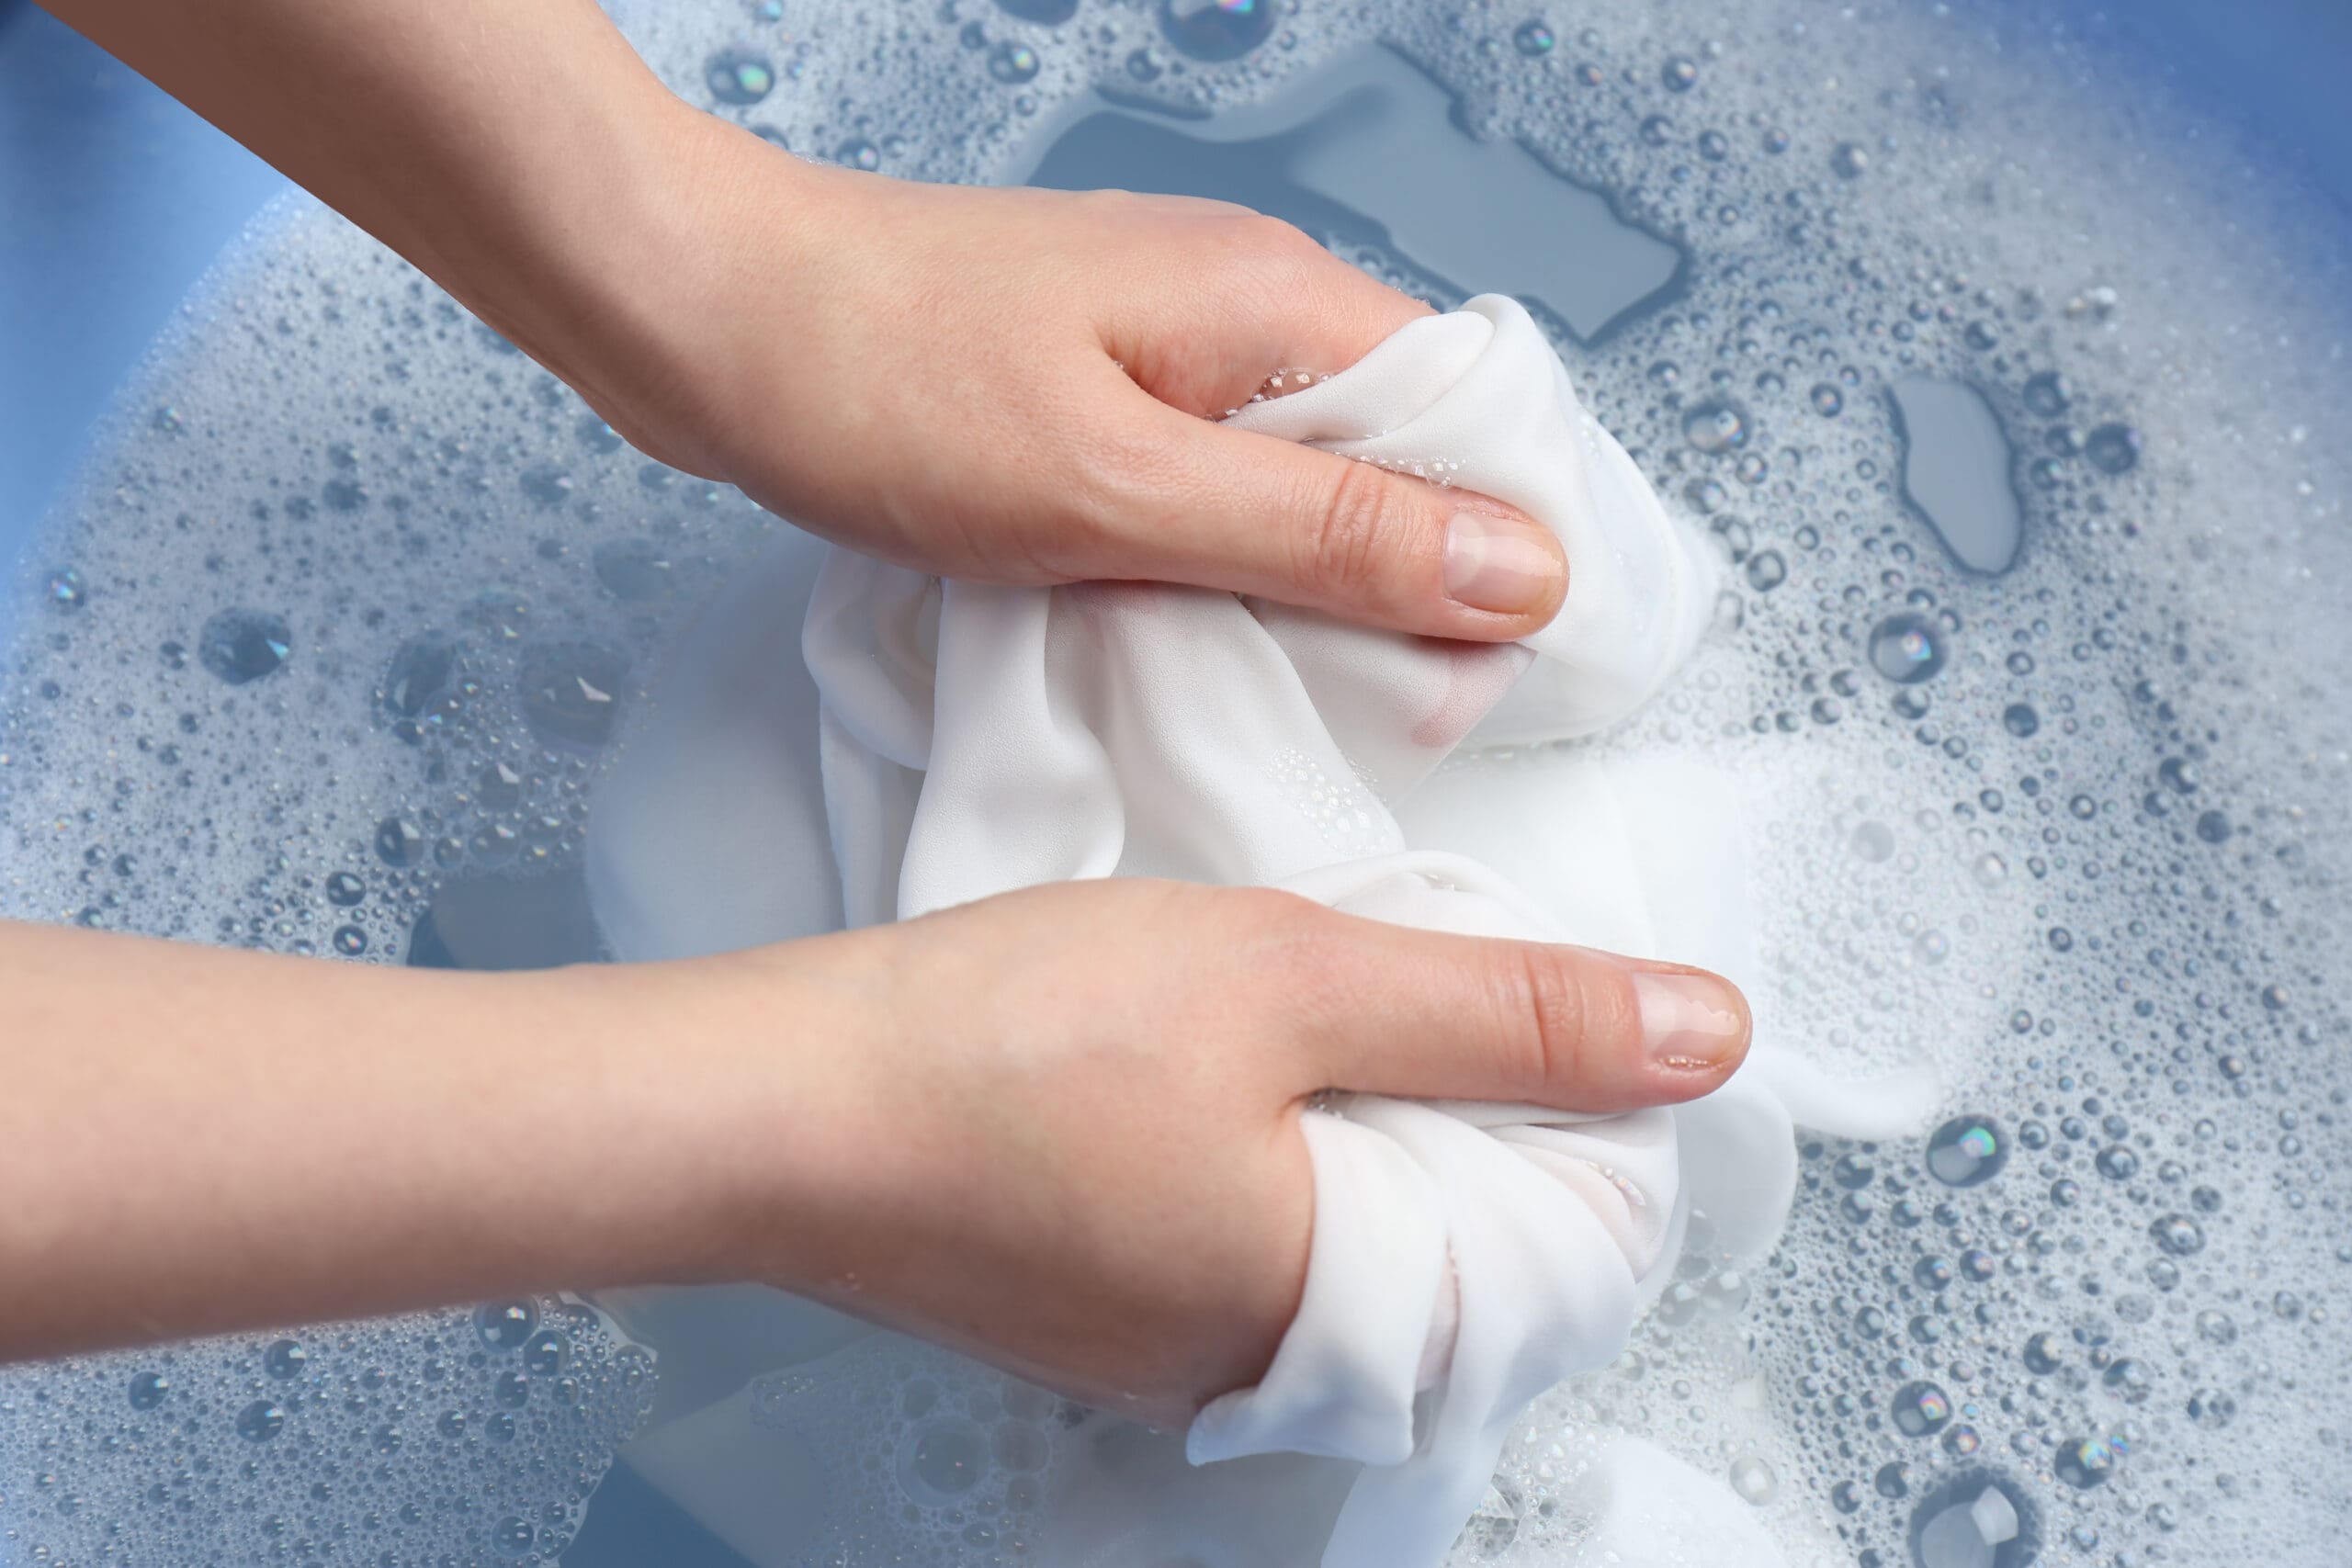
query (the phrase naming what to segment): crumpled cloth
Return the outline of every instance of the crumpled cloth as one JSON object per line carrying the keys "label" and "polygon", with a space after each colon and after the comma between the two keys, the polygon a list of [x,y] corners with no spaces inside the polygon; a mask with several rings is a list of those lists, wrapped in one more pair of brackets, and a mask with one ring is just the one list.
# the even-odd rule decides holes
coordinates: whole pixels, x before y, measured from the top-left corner
{"label": "crumpled cloth", "polygon": [[[1720,779],[1672,758],[1606,761],[1558,745],[1614,725],[1658,692],[1702,635],[1716,594],[1710,561],[1574,394],[1563,365],[1521,306],[1490,295],[1402,328],[1354,367],[1295,394],[1250,404],[1230,423],[1402,469],[1425,468],[1519,507],[1559,534],[1573,569],[1565,609],[1521,645],[1467,646],[1353,627],[1313,613],[1202,589],[1114,582],[1013,589],[942,581],[837,549],[818,569],[794,660],[786,611],[806,557],[781,558],[698,629],[663,705],[595,803],[589,875],[599,920],[618,956],[663,957],[905,917],[1046,881],[1126,874],[1283,886],[1351,912],[1431,930],[1565,941],[1705,964],[1753,983],[1737,820]],[[1528,1106],[1344,1097],[1305,1119],[1317,1190],[1305,1297],[1264,1380],[1201,1411],[1186,1445],[1194,1463],[1288,1450],[1361,1462],[1322,1559],[1329,1568],[1430,1568],[1481,1500],[1513,1420],[1544,1389],[1617,1356],[1645,1298],[1662,1286],[1694,1207],[1725,1251],[1760,1257],[1780,1231],[1794,1185],[1793,1122],[1842,1135],[1892,1136],[1931,1110],[1931,1079],[1836,1084],[1785,1044],[1762,1041],[1731,1085],[1692,1106],[1595,1118]],[[1442,767],[1463,744],[1538,749]],[[815,872],[828,845],[838,893]]]}

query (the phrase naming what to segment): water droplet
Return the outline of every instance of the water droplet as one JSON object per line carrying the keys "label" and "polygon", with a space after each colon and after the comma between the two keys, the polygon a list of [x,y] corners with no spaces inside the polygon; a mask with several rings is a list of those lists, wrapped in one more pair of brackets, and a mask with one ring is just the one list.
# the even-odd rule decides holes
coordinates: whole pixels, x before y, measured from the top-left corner
{"label": "water droplet", "polygon": [[1728,1479],[1733,1490],[1747,1503],[1760,1506],[1769,1503],[1778,1495],[1778,1475],[1770,1464],[1760,1458],[1752,1455],[1736,1458],[1728,1468]]}
{"label": "water droplet", "polygon": [[447,691],[456,676],[460,650],[455,640],[438,632],[425,632],[401,644],[387,671],[381,695],[384,707],[397,716],[414,719],[425,715]]}
{"label": "water droplet", "polygon": [[2111,1477],[2120,1456],[2116,1444],[2108,1438],[2095,1438],[2063,1439],[2056,1449],[2053,1463],[2058,1476],[2069,1485],[2085,1490],[2100,1485]]}
{"label": "water droplet", "polygon": [[2141,452],[2141,436],[2132,427],[2120,423],[2107,423],[2091,430],[2084,449],[2085,457],[2096,468],[2108,475],[2120,475],[2136,467]]}
{"label": "water droplet", "polygon": [[2213,1388],[2200,1388],[2191,1393],[2186,1404],[2186,1411],[2192,1422],[2201,1427],[2217,1430],[2229,1425],[2235,1416],[2236,1408],[2234,1398],[2224,1391]]}
{"label": "water droplet", "polygon": [[537,1325],[538,1316],[536,1305],[526,1299],[484,1304],[477,1310],[473,1317],[476,1330],[484,1344],[493,1350],[507,1351],[518,1349],[528,1340]]}
{"label": "water droplet", "polygon": [[2052,371],[2036,374],[2026,381],[2023,388],[2023,400],[2029,412],[2041,418],[2055,418],[2066,411],[2071,401],[2071,388],[2063,374]]}
{"label": "water droplet", "polygon": [[310,1359],[307,1350],[294,1339],[280,1339],[268,1347],[264,1355],[264,1369],[270,1377],[282,1381],[295,1379],[306,1369]]}
{"label": "water droplet", "polygon": [[1679,93],[1687,92],[1695,83],[1699,73],[1696,62],[1686,56],[1676,56],[1668,59],[1661,68],[1661,83],[1669,92]]}
{"label": "water droplet", "polygon": [[290,654],[291,632],[286,618],[273,614],[233,608],[218,613],[206,622],[197,641],[199,660],[205,669],[228,684],[241,685],[269,675],[280,668]]}
{"label": "water droplet", "polygon": [[2193,1256],[2204,1249],[2205,1238],[2200,1226],[2190,1217],[2177,1213],[2162,1216],[2151,1224],[2150,1233],[2159,1247],[2175,1257]]}
{"label": "water droplet", "polygon": [[1980,1473],[1961,1476],[1931,1492],[1912,1515],[1909,1530],[1912,1557],[1918,1568],[2023,1568],[2038,1555],[2021,1491]]}
{"label": "water droplet", "polygon": [[1872,667],[1886,679],[1905,685],[1928,681],[1940,671],[1946,662],[1945,634],[1926,615],[1914,612],[1899,612],[1878,624],[1869,637],[1868,656]]}
{"label": "water droplet", "polygon": [[1035,51],[1024,44],[1005,39],[994,46],[988,58],[988,68],[990,75],[999,82],[1016,85],[1031,81],[1039,73],[1040,61]]}
{"label": "water droplet", "polygon": [[835,161],[842,165],[868,172],[877,170],[881,156],[880,151],[872,141],[863,139],[853,139],[841,144],[835,152]]}
{"label": "water droplet", "polygon": [[1276,0],[1162,0],[1159,8],[1162,29],[1172,45],[1192,59],[1212,62],[1232,61],[1250,51],[1270,35],[1277,8]]}
{"label": "water droplet", "polygon": [[551,1328],[539,1330],[524,1346],[523,1361],[527,1371],[536,1375],[553,1376],[560,1371],[569,1349],[569,1342],[561,1332]]}
{"label": "water droplet", "polygon": [[239,1436],[250,1442],[257,1443],[268,1441],[277,1436],[285,1425],[286,1412],[274,1402],[265,1399],[254,1401],[243,1408],[235,1420],[235,1429]]}
{"label": "water droplet", "polygon": [[1843,405],[1843,394],[1834,384],[1824,382],[1814,385],[1809,395],[1811,404],[1817,412],[1825,416],[1835,417],[1841,412]]}
{"label": "water droplet", "polygon": [[1918,1437],[1931,1435],[1942,1429],[1951,1420],[1952,1409],[1949,1397],[1940,1387],[1931,1382],[1918,1381],[1905,1385],[1894,1395],[1890,1410],[1896,1427],[1906,1436]]}
{"label": "water droplet", "polygon": [[1514,45],[1522,55],[1539,57],[1550,53],[1556,46],[1556,35],[1547,21],[1538,18],[1521,23],[1513,33]]}
{"label": "water droplet", "polygon": [[129,1402],[133,1409],[142,1411],[154,1409],[164,1402],[171,1388],[171,1383],[164,1374],[152,1371],[139,1373],[130,1379],[129,1386]]}
{"label": "water droplet", "polygon": [[1746,446],[1750,430],[1745,411],[1730,400],[1712,399],[1692,405],[1682,415],[1681,427],[1688,445],[1702,453],[1716,455]]}
{"label": "water droplet", "polygon": [[602,645],[584,641],[538,645],[525,651],[519,672],[523,711],[533,730],[543,739],[591,747],[603,743],[610,735],[628,667],[623,656]]}
{"label": "water droplet", "polygon": [[1857,142],[1848,141],[1838,144],[1832,153],[1830,163],[1833,172],[1842,178],[1850,180],[1859,178],[1869,168],[1871,160],[1867,151]]}
{"label": "water droplet", "polygon": [[1940,1125],[1928,1142],[1925,1163],[1930,1174],[1946,1185],[1955,1187],[1974,1186],[1993,1178],[2006,1161],[2007,1152],[1996,1125],[1988,1118],[1971,1114],[1957,1117]]}
{"label": "water droplet", "polygon": [[424,849],[424,840],[421,829],[405,818],[394,817],[383,819],[378,826],[374,838],[376,854],[388,865],[396,868],[407,868],[419,863]]}
{"label": "water droplet", "polygon": [[62,613],[68,613],[80,609],[86,601],[86,589],[81,574],[73,568],[59,568],[51,571],[43,581],[43,597],[51,608]]}
{"label": "water droplet", "polygon": [[705,66],[705,80],[710,93],[721,103],[746,107],[759,102],[769,95],[776,84],[773,65],[764,56],[744,50],[729,49],[712,55]]}
{"label": "water droplet", "polygon": [[967,1421],[954,1420],[929,1425],[911,1434],[902,1450],[899,1475],[907,1495],[926,1506],[942,1506],[957,1501],[979,1483],[988,1468],[987,1442],[979,1429]]}

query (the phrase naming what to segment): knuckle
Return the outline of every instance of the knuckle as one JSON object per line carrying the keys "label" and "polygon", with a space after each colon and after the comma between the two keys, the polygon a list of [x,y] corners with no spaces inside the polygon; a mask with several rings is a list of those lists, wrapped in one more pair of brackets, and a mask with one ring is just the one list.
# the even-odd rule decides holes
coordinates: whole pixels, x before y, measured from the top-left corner
{"label": "knuckle", "polygon": [[1377,586],[1394,543],[1409,522],[1407,507],[1392,477],[1370,464],[1344,460],[1335,470],[1318,504],[1312,511],[1304,546],[1306,558],[1298,564],[1304,581],[1336,595],[1355,597]]}
{"label": "knuckle", "polygon": [[1280,219],[1244,209],[1240,220],[1243,242],[1250,248],[1271,257],[1291,262],[1309,253],[1318,256],[1325,254],[1321,246],[1299,228]]}
{"label": "knuckle", "polygon": [[1612,964],[1595,964],[1577,953],[1525,944],[1506,965],[1517,1042],[1511,1055],[1540,1099],[1575,1098],[1611,1088],[1618,1077],[1615,1048],[1637,1027],[1637,1003],[1630,976]]}

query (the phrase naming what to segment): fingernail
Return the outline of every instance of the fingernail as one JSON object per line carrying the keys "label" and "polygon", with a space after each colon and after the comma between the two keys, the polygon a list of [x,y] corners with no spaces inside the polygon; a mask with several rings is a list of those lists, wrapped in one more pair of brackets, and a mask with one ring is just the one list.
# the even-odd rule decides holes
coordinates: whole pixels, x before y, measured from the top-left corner
{"label": "fingernail", "polygon": [[1745,1045],[1749,1029],[1748,1013],[1737,991],[1727,981],[1708,973],[1679,974],[1636,970],[1634,977],[1645,1046],[1652,1060],[1662,1066],[1683,1068],[1712,1068],[1736,1056]]}
{"label": "fingernail", "polygon": [[1443,555],[1443,587],[1449,597],[1471,608],[1494,614],[1521,615],[1536,612],[1555,602],[1565,577],[1565,567],[1552,536],[1531,521],[1468,511],[1456,512],[1449,524]]}

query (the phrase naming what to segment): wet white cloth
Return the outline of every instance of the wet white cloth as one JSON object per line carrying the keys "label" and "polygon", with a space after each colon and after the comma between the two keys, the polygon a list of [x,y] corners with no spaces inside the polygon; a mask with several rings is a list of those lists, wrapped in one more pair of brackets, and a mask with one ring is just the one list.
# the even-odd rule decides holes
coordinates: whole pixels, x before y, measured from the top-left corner
{"label": "wet white cloth", "polygon": [[[1245,409],[1234,423],[1399,468],[1444,465],[1456,483],[1513,503],[1559,533],[1574,568],[1566,607],[1547,629],[1516,647],[1459,646],[1351,627],[1314,614],[1196,589],[1117,584],[1019,590],[949,582],[834,551],[810,590],[797,671],[780,606],[806,558],[775,562],[768,598],[736,595],[698,635],[673,694],[597,802],[590,873],[600,921],[622,957],[663,956],[902,917],[1048,880],[1131,874],[1288,886],[1347,910],[1424,928],[1579,942],[1703,963],[1751,978],[1736,817],[1707,773],[1665,761],[1606,763],[1561,748],[1437,771],[1461,743],[1572,740],[1622,719],[1659,690],[1702,634],[1713,604],[1712,571],[1618,446],[1577,403],[1559,359],[1516,302],[1491,296],[1404,328],[1353,367],[1306,390]],[[1856,1092],[1765,1046],[1734,1084],[1696,1107],[1590,1119],[1535,1108],[1352,1098],[1306,1122],[1317,1196],[1306,1295],[1265,1380],[1204,1410],[1188,1437],[1195,1463],[1285,1450],[1361,1461],[1323,1559],[1335,1568],[1430,1568],[1485,1494],[1508,1427],[1536,1393],[1616,1356],[1698,1205],[1729,1250],[1760,1255],[1780,1229],[1795,1178],[1790,1113],[1827,1131],[1890,1134],[1926,1109],[1921,1084]],[[761,869],[808,865],[820,822],[831,846],[840,891]]]}

